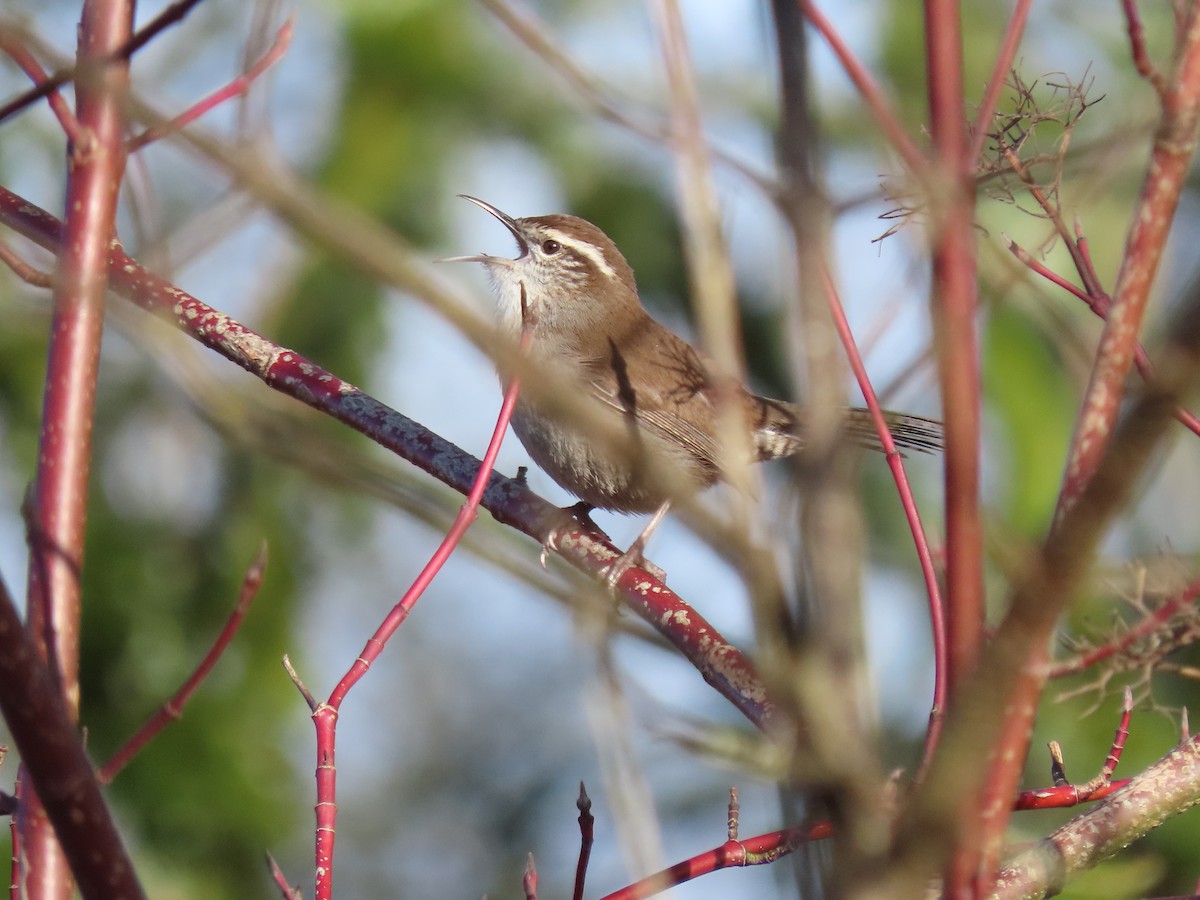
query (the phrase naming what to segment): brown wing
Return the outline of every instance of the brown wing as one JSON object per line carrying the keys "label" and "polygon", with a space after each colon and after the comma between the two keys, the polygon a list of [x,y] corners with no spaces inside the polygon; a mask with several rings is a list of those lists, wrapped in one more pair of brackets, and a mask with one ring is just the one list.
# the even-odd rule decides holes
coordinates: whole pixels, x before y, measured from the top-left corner
{"label": "brown wing", "polygon": [[685,450],[706,468],[716,469],[717,447],[711,433],[714,410],[713,391],[699,354],[683,340],[647,316],[622,333],[607,339],[607,346],[594,347],[585,362],[586,374],[591,391],[601,402],[629,418],[649,433]]}

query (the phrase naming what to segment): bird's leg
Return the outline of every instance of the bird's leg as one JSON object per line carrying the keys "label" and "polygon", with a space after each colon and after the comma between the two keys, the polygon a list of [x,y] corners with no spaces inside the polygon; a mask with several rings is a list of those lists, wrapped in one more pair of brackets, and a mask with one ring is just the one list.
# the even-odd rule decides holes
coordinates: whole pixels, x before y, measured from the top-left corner
{"label": "bird's leg", "polygon": [[671,503],[668,499],[657,509],[649,522],[629,548],[608,566],[605,576],[610,590],[615,590],[617,584],[628,569],[636,565],[644,569],[661,581],[666,582],[666,572],[649,561],[644,556],[645,546],[655,530],[669,511]]}
{"label": "bird's leg", "polygon": [[[608,535],[594,523],[589,514],[595,507],[585,501],[580,501],[572,506],[561,509],[560,513],[564,514],[574,522],[598,534],[606,540],[611,541]],[[552,550],[557,552],[559,539],[563,531],[569,527],[568,522],[561,522],[551,528],[542,544],[540,559],[542,567],[546,568],[548,553]]]}

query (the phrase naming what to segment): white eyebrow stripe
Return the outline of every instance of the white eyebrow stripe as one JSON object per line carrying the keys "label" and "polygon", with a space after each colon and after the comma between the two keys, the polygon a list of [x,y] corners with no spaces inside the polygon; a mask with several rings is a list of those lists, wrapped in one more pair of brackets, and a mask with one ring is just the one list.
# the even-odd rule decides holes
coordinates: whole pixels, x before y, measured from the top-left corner
{"label": "white eyebrow stripe", "polygon": [[590,260],[606,277],[615,277],[615,271],[607,262],[599,250],[592,244],[574,239],[555,229],[548,228],[543,231],[547,238],[554,240],[563,246],[571,249]]}

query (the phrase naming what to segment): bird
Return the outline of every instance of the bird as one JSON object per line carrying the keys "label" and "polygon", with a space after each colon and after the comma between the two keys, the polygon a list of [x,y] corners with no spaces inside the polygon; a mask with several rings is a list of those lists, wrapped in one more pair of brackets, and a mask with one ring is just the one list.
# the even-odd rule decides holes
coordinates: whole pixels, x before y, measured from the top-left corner
{"label": "bird", "polygon": [[[481,198],[459,194],[504,224],[517,243],[516,258],[480,253],[441,261],[482,263],[496,295],[499,329],[515,341],[527,327],[532,333],[528,352],[539,372],[596,401],[604,412],[632,432],[640,452],[623,452],[543,403],[519,396],[511,420],[513,430],[534,462],[580,502],[564,511],[593,529],[590,513],[596,509],[629,514],[653,513],[651,520],[627,551],[608,567],[606,575],[611,588],[632,565],[646,566],[644,545],[668,511],[680,481],[699,492],[721,479],[719,425],[729,421],[721,404],[733,403],[747,429],[748,444],[757,462],[797,454],[804,445],[805,413],[803,406],[756,395],[738,380],[717,382],[712,364],[700,351],[651,316],[641,301],[632,268],[614,242],[597,226],[575,215],[559,214],[514,218]],[[900,449],[931,452],[942,448],[942,427],[936,420],[888,411],[883,416]],[[883,451],[869,409],[845,409],[841,428],[847,442]],[[669,466],[679,477],[663,480],[661,465]],[[546,544],[552,548],[558,534],[553,530]]]}

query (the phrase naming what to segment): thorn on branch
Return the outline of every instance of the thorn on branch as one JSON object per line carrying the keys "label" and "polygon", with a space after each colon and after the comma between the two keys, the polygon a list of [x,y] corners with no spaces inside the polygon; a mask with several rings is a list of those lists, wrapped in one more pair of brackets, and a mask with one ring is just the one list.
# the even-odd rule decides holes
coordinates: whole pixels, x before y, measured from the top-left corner
{"label": "thorn on branch", "polygon": [[312,693],[306,687],[290,661],[290,658],[286,652],[282,658],[282,663],[289,677],[294,685],[302,695],[309,707],[311,712],[315,713],[319,705]]}
{"label": "thorn on branch", "polygon": [[740,806],[737,788],[735,786],[730,788],[729,795],[727,822],[727,836],[729,840],[734,841],[738,839],[740,819]]}
{"label": "thorn on branch", "polygon": [[529,853],[527,859],[522,882],[526,900],[537,900],[537,890],[538,878],[533,853]]}
{"label": "thorn on branch", "polygon": [[303,900],[303,893],[299,886],[291,886],[282,870],[270,853],[266,853],[266,858],[271,876],[284,900]]}

